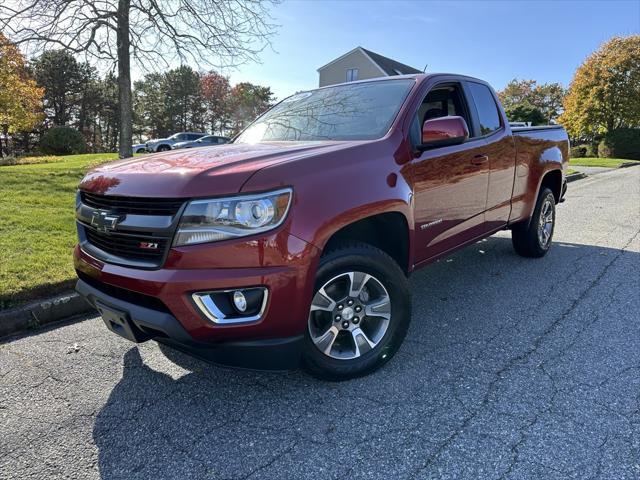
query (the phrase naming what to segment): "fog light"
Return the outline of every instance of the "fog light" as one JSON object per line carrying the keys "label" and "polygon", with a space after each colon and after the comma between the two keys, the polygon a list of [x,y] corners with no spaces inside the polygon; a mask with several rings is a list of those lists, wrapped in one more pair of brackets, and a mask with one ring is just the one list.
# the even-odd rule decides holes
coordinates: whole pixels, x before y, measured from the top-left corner
{"label": "fog light", "polygon": [[260,320],[267,306],[268,290],[264,287],[249,287],[249,288],[226,290],[196,292],[192,294],[192,298],[195,305],[208,319],[217,324],[228,324],[254,322]]}
{"label": "fog light", "polygon": [[241,291],[235,291],[233,295],[233,298],[234,304],[236,308],[239,312],[245,312],[247,307],[247,303],[246,299],[244,295]]}

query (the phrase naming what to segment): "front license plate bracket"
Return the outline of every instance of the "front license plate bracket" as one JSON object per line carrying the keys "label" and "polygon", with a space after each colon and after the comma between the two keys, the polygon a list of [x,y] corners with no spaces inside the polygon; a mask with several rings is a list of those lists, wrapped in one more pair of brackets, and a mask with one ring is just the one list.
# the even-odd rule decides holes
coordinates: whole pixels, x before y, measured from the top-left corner
{"label": "front license plate bracket", "polygon": [[150,335],[142,331],[134,325],[128,313],[96,301],[95,306],[99,313],[100,313],[105,324],[111,331],[135,343],[140,343],[150,339]]}

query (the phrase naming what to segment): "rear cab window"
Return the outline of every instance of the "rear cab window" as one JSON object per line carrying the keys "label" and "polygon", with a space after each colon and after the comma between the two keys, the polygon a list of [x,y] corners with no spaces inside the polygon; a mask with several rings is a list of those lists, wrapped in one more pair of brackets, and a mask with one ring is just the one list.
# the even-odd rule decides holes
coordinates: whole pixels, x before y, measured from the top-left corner
{"label": "rear cab window", "polygon": [[467,82],[468,89],[471,93],[477,112],[479,122],[480,134],[482,136],[489,135],[496,131],[500,130],[502,126],[497,104],[491,91],[486,85],[473,82]]}

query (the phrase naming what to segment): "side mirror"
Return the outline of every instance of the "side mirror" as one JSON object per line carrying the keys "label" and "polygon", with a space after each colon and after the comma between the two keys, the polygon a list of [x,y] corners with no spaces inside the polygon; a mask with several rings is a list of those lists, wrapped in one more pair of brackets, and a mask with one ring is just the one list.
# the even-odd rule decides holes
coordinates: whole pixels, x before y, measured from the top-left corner
{"label": "side mirror", "polygon": [[417,148],[422,151],[430,148],[460,144],[469,138],[469,130],[465,120],[459,116],[446,116],[425,121],[422,128],[422,142]]}

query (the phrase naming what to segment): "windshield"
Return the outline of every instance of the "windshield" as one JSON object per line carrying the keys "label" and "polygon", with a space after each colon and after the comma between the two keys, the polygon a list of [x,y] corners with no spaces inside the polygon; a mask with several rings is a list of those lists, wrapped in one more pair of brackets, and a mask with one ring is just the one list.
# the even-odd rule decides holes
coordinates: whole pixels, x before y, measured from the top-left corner
{"label": "windshield", "polygon": [[235,143],[256,143],[268,141],[343,140],[368,140],[380,138],[386,134],[414,82],[411,78],[398,80],[359,83],[342,85],[296,94],[284,100],[266,113],[250,126],[236,139]]}

